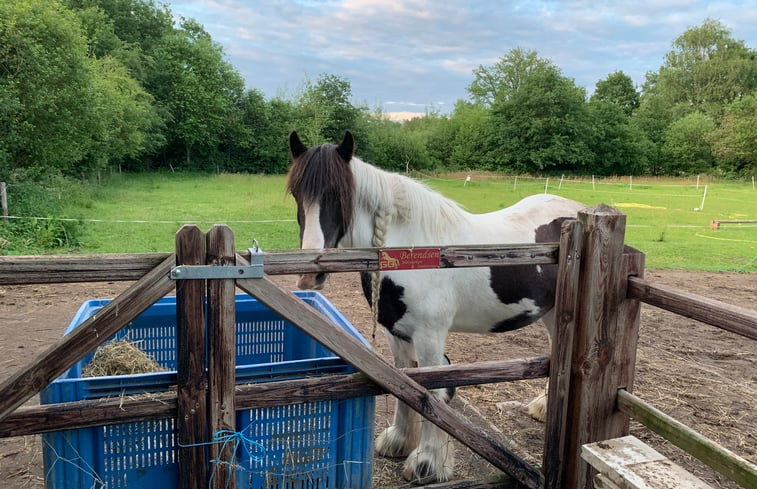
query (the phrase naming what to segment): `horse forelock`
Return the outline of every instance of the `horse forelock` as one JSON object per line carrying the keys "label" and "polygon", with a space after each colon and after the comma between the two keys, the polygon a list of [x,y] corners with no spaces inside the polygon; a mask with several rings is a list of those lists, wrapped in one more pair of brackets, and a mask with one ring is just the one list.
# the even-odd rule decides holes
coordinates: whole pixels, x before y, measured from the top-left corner
{"label": "horse forelock", "polygon": [[337,146],[333,144],[323,144],[309,149],[299,157],[293,160],[287,179],[287,189],[292,194],[299,205],[308,205],[315,203],[322,205],[332,205],[338,202],[341,207],[342,222],[345,231],[349,229],[352,221],[355,193],[354,181],[349,162],[345,162],[337,152]]}

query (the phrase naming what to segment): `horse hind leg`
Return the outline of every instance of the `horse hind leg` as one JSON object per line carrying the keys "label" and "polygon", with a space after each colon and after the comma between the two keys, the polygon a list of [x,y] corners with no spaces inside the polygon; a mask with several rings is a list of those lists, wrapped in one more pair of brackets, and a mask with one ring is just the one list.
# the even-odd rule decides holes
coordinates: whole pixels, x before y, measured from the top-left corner
{"label": "horse hind leg", "polygon": [[[397,399],[392,424],[384,430],[376,439],[375,446],[377,454],[386,457],[406,457],[418,444],[420,439],[421,423],[421,416],[402,402]],[[387,338],[393,354],[396,367],[401,368],[417,366],[415,351],[412,344],[396,337],[387,332]]]}
{"label": "horse hind leg", "polygon": [[[546,422],[547,412],[547,403],[548,381],[544,388],[544,392],[529,402],[525,407],[526,413],[535,420],[542,422]],[[550,353],[552,349],[552,343],[555,336],[555,322],[554,309],[551,309],[542,319],[547,329],[549,341]]]}
{"label": "horse hind leg", "polygon": [[[422,419],[421,424],[420,443],[408,456],[404,465],[402,474],[405,479],[417,485],[447,481],[452,477],[455,463],[455,452],[452,439],[448,434],[426,419]],[[446,340],[446,331],[436,332],[414,342],[416,346],[419,366],[432,366],[450,363],[443,354],[444,344]],[[449,402],[454,394],[454,390],[444,388],[432,390],[432,394],[444,401]]]}

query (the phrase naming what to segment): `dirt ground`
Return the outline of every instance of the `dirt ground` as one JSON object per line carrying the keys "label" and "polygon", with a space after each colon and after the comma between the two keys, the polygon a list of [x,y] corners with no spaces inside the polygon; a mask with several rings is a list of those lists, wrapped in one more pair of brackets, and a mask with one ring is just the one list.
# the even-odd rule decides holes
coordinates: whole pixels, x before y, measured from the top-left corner
{"label": "dirt ground", "polygon": [[[643,309],[635,391],[639,396],[703,434],[757,464],[757,342],[645,305]],[[83,300],[114,296],[127,287],[126,283],[88,283],[65,285],[0,286],[0,382],[27,363],[58,339]],[[461,388],[453,403],[456,408],[501,439],[527,460],[537,462],[541,459],[543,425],[528,418],[519,407],[543,390],[545,380],[539,380]],[[448,355],[453,363],[536,356],[547,353],[547,338],[542,326],[532,326],[515,332],[495,335],[451,335],[448,344]],[[646,271],[647,280],[750,308],[757,308],[757,274],[697,273],[675,271]],[[35,488],[44,487],[39,435],[0,440],[0,485],[7,489]],[[324,294],[367,338],[371,337],[370,313],[362,296],[356,274],[332,275]],[[631,432],[715,487],[738,487],[634,422]],[[376,458],[374,462],[374,487],[395,489],[410,486],[399,477],[402,461]],[[479,479],[497,470],[458,446],[455,475],[459,479]],[[383,395],[377,399],[377,432],[388,425],[394,401]],[[383,334],[378,332],[374,346],[386,359],[390,356]],[[277,278],[284,287],[294,288],[294,277]],[[510,401],[503,410],[496,406],[502,401]],[[35,397],[28,404],[39,402]]]}

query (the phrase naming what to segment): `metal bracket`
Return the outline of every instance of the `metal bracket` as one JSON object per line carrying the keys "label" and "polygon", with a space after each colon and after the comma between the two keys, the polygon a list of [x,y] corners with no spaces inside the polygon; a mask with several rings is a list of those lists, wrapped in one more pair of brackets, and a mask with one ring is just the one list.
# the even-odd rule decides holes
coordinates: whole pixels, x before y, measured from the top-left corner
{"label": "metal bracket", "polygon": [[225,266],[203,265],[185,265],[173,267],[170,272],[170,279],[175,280],[200,280],[262,278],[264,275],[263,252],[258,245],[257,241],[253,239],[253,247],[249,248],[250,256],[250,265],[246,266]]}

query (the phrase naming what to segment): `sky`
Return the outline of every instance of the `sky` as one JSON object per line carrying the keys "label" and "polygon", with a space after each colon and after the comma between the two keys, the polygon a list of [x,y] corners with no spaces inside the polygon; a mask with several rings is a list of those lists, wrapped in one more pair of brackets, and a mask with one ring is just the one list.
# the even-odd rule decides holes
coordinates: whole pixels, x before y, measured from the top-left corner
{"label": "sky", "polygon": [[249,88],[259,89],[267,97],[294,98],[306,80],[316,81],[323,72],[349,80],[354,105],[366,105],[399,119],[432,111],[450,113],[458,99],[468,99],[467,88],[474,79],[473,70],[481,66],[491,66],[514,47],[536,51],[539,57],[549,59],[568,77],[591,93],[597,81],[620,69],[640,87],[647,71],[658,71],[674,40],[688,28],[701,25],[708,17],[722,22],[735,38],[744,41],[750,48],[757,48],[757,0],[648,0],[626,1],[556,0],[550,1],[466,0],[165,0],[174,15],[197,19],[224,50],[226,60],[240,72]]}

